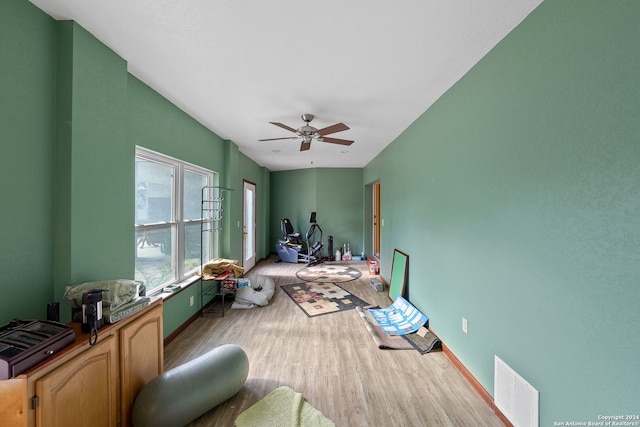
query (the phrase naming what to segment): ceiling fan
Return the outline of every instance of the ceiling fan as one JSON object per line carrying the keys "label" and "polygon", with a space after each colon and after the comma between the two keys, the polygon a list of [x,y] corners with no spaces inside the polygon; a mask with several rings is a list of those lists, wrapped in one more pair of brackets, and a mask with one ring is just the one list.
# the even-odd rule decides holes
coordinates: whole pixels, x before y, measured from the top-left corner
{"label": "ceiling fan", "polygon": [[287,130],[296,134],[297,136],[277,138],[262,139],[258,141],[269,141],[302,138],[300,151],[304,151],[309,150],[312,140],[350,146],[355,141],[330,137],[326,137],[326,135],[350,129],[348,126],[342,123],[338,123],[321,129],[318,129],[308,124],[313,120],[314,116],[313,114],[302,114],[301,117],[306,124],[298,129],[295,129],[279,122],[269,122],[272,124]]}

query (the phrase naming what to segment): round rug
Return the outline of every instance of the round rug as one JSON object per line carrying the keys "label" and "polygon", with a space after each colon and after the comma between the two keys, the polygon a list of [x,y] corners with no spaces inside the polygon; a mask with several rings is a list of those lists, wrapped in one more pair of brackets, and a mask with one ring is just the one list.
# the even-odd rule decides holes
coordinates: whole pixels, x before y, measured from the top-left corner
{"label": "round rug", "polygon": [[360,278],[362,274],[360,270],[346,265],[318,265],[316,266],[310,266],[298,271],[296,275],[299,279],[312,282],[330,282],[337,283],[346,282]]}

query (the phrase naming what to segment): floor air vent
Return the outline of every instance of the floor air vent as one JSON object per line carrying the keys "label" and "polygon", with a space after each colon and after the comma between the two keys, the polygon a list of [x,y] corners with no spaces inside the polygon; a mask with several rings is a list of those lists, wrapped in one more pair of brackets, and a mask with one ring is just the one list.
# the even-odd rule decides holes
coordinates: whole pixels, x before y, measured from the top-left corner
{"label": "floor air vent", "polygon": [[539,423],[539,412],[538,408],[539,396],[539,392],[520,376],[496,355],[495,357],[494,376],[494,402],[496,406],[508,420],[512,423],[514,427],[538,427]]}

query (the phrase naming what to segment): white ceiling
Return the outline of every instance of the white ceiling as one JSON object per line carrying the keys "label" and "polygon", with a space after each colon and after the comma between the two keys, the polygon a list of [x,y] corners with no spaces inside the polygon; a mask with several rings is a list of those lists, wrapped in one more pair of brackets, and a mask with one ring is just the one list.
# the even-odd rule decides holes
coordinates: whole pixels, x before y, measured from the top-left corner
{"label": "white ceiling", "polygon": [[[319,167],[363,167],[375,157],[530,13],[543,0],[405,0],[398,2],[383,0],[278,0],[264,1],[218,0],[30,0],[55,19],[73,19],[127,61],[129,72],[147,84],[222,138],[232,140],[246,156],[273,171]],[[319,129],[342,121],[351,128],[329,136],[356,141],[350,147],[313,141],[310,151],[300,152],[297,139],[258,143],[259,139],[294,136],[291,132],[268,123],[275,120],[296,129],[304,124],[299,115],[304,113],[315,114],[313,125]]]}

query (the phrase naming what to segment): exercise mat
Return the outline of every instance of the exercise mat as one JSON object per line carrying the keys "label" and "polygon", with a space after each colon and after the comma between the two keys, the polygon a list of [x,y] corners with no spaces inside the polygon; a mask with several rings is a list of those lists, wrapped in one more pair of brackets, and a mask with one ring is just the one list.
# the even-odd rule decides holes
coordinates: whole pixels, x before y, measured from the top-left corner
{"label": "exercise mat", "polygon": [[363,321],[365,326],[378,348],[381,349],[410,350],[415,348],[410,341],[406,340],[400,336],[392,336],[385,334],[383,330],[378,325],[373,323],[368,317],[369,317],[368,313],[361,307],[356,307],[356,310]]}

